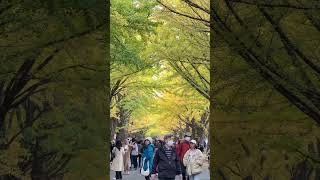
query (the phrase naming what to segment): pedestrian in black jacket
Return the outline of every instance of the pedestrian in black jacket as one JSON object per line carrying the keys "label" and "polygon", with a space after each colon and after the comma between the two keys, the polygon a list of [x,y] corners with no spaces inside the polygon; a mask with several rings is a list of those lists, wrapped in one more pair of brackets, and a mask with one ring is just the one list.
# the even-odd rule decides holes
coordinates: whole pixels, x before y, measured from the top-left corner
{"label": "pedestrian in black jacket", "polygon": [[182,180],[180,163],[179,158],[174,147],[174,143],[172,139],[172,135],[166,135],[164,138],[165,145],[159,147],[159,148],[156,152],[153,163],[152,174],[152,180],[156,179],[155,175],[158,171],[158,176],[159,180],[174,180],[177,175],[179,175]]}

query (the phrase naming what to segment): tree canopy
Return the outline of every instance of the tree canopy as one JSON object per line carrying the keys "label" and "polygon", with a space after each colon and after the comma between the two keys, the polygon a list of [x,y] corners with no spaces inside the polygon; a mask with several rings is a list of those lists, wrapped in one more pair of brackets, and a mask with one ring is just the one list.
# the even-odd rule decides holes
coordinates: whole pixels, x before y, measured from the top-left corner
{"label": "tree canopy", "polygon": [[[115,122],[114,133],[119,132],[123,135],[125,129],[130,133],[142,133],[145,135],[155,136],[170,132],[180,132],[187,131],[191,126],[192,122],[200,124],[201,119],[207,122],[208,118],[209,80],[209,34],[197,31],[191,28],[185,29],[184,25],[169,17],[155,1],[134,1],[127,2],[115,0],[113,10],[111,21],[114,26],[112,37],[114,40],[112,44],[113,49],[111,54],[115,58],[111,63],[115,65],[111,72],[111,83],[116,92],[111,107],[112,116]],[[201,132],[204,128],[208,136],[207,126],[199,126]],[[197,46],[198,41],[202,43],[203,47]],[[125,6],[130,9],[124,12]],[[131,26],[127,28],[126,22]],[[129,49],[131,54],[127,54]],[[121,7],[120,11],[117,6]]]}

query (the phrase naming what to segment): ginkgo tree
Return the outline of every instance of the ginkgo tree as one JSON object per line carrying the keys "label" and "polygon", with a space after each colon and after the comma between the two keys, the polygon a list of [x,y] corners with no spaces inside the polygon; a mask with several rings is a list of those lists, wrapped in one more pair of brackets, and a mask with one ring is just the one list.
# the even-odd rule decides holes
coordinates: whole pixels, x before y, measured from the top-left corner
{"label": "ginkgo tree", "polygon": [[[161,64],[159,72],[154,71],[150,74],[145,73],[143,77],[139,82],[139,86],[128,88],[129,91],[135,88],[141,92],[138,94],[131,94],[128,98],[126,105],[132,110],[132,114],[131,118],[132,126],[128,130],[133,131],[146,126],[150,128],[146,131],[146,135],[153,135],[162,134],[170,132],[174,132],[181,135],[184,131],[189,131],[193,132],[193,135],[200,139],[200,138],[204,139],[206,137],[199,137],[199,132],[202,131],[206,135],[208,135],[208,111],[209,101],[198,92],[192,88],[192,86],[172,68],[169,63],[164,61]],[[197,134],[195,130],[201,128]]]}
{"label": "ginkgo tree", "polygon": [[[115,127],[114,133],[124,134],[126,129],[129,132],[138,132],[143,129],[146,135],[162,134],[167,132],[182,131],[188,131],[190,127],[195,127],[196,123],[200,129],[207,131],[208,127],[208,117],[209,79],[209,35],[203,26],[195,30],[191,28],[185,28],[185,25],[180,23],[168,16],[159,5],[153,2],[137,1],[125,2],[115,1],[114,6],[113,13],[111,13],[114,34],[111,34],[113,40],[111,46],[113,61],[111,65],[111,88],[115,91],[111,106],[112,117],[119,122]],[[201,120],[206,122],[203,127],[200,126]],[[203,46],[198,46],[200,41]],[[181,4],[178,1],[173,3]],[[142,22],[146,24],[139,24]]]}
{"label": "ginkgo tree", "polygon": [[123,135],[126,133],[127,129],[128,119],[131,115],[133,108],[130,108],[131,104],[128,100],[131,94],[136,94],[138,88],[133,88],[140,85],[136,82],[141,76],[142,78],[141,72],[147,72],[153,65],[152,63],[141,58],[139,54],[145,48],[148,38],[153,31],[155,23],[148,19],[155,4],[153,1],[132,1],[128,0],[124,1],[117,0],[113,0],[111,7],[111,74],[111,83],[110,81],[111,89],[110,95],[111,105],[111,114],[112,130],[111,134],[119,133]]}

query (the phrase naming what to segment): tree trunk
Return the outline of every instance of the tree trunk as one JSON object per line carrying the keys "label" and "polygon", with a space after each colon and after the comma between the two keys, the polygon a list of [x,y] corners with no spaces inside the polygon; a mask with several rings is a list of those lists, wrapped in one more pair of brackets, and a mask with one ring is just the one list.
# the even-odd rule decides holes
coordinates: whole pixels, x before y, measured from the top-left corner
{"label": "tree trunk", "polygon": [[111,124],[111,130],[110,135],[111,139],[109,140],[113,140],[114,136],[116,133],[116,127],[118,127],[118,119],[114,117],[112,117],[110,118]]}
{"label": "tree trunk", "polygon": [[129,135],[128,134],[127,128],[124,128],[124,126],[126,126],[128,122],[128,118],[126,114],[128,112],[124,107],[120,106],[119,109],[119,121],[118,126],[120,129],[117,135],[117,139],[122,140],[127,139],[125,138]]}
{"label": "tree trunk", "polygon": [[1,139],[5,137],[5,122],[6,112],[3,107],[0,107],[0,142],[1,144]]}
{"label": "tree trunk", "polygon": [[39,156],[39,152],[38,152],[40,147],[39,146],[39,142],[37,139],[34,148],[33,146],[32,153],[32,157],[33,155],[32,162],[31,179],[34,180],[43,180],[47,178],[44,176],[43,169],[40,157]]}

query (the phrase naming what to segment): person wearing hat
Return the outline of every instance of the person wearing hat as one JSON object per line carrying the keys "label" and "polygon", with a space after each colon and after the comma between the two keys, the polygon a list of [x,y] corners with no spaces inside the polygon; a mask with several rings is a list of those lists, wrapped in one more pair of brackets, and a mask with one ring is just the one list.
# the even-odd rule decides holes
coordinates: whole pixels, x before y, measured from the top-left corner
{"label": "person wearing hat", "polygon": [[202,171],[203,167],[202,167],[204,162],[204,158],[203,154],[200,150],[196,148],[197,144],[198,143],[194,140],[191,140],[190,143],[190,148],[186,153],[183,159],[183,163],[185,167],[186,165],[186,173],[188,176],[190,180],[200,180],[199,175]]}
{"label": "person wearing hat", "polygon": [[152,171],[152,180],[156,180],[156,173],[158,173],[158,176],[159,180],[174,180],[177,175],[182,179],[180,163],[179,158],[174,147],[174,142],[171,134],[169,134],[164,136],[164,145],[159,147],[155,154],[154,159]]}
{"label": "person wearing hat", "polygon": [[182,172],[183,180],[186,180],[187,179],[186,174],[186,168],[183,163],[183,159],[186,152],[190,149],[190,145],[189,141],[191,140],[191,135],[188,131],[187,133],[185,133],[184,139],[181,143],[176,146],[176,150],[178,155],[180,159],[181,167]]}
{"label": "person wearing hat", "polygon": [[146,137],[144,141],[144,146],[142,151],[142,155],[143,167],[142,167],[145,172],[149,168],[150,175],[144,177],[146,178],[144,179],[149,180],[150,178],[153,165],[154,146],[153,143],[152,145],[153,139],[150,137]]}

